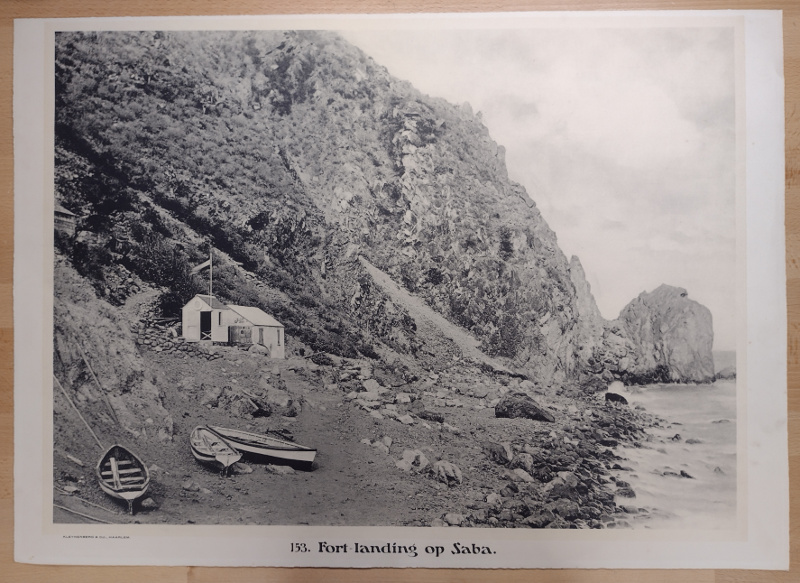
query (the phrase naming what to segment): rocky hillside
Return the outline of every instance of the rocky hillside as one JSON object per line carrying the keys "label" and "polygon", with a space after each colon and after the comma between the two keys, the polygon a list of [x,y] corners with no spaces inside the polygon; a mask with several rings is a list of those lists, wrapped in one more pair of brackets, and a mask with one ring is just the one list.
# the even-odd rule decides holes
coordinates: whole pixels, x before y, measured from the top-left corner
{"label": "rocky hillside", "polygon": [[[666,365],[669,380],[701,380],[692,359],[704,360],[705,341],[695,345],[693,333],[704,337],[711,320],[688,323],[697,312],[658,311],[657,329],[647,327],[641,311],[631,307],[617,323],[602,322],[577,258],[568,263],[551,231],[524,189],[507,178],[503,151],[468,105],[458,107],[423,95],[331,32],[205,32],[58,33],[56,40],[56,113],[55,190],[58,203],[80,216],[77,236],[57,236],[57,252],[112,310],[123,307],[135,290],[158,289],[158,307],[164,317],[178,317],[180,306],[207,284],[189,271],[215,251],[214,293],[224,301],[260,306],[285,324],[293,349],[398,363],[393,374],[414,376],[413,366],[438,371],[465,356],[456,344],[418,325],[410,313],[378,284],[365,266],[370,264],[478,342],[481,352],[504,368],[553,388],[580,381],[642,378]],[[66,279],[56,282],[57,294],[72,284]]]}

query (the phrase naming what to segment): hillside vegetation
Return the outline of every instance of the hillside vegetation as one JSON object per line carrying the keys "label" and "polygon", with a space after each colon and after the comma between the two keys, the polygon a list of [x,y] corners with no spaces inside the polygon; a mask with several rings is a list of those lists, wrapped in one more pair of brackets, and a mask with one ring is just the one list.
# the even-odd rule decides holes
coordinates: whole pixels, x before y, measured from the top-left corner
{"label": "hillside vegetation", "polygon": [[[224,300],[260,305],[287,325],[287,332],[318,350],[348,355],[369,353],[376,341],[412,353],[418,341],[400,312],[394,314],[357,261],[361,255],[453,322],[475,335],[488,355],[509,358],[518,369],[550,381],[575,369],[578,322],[568,265],[552,233],[521,186],[508,181],[502,152],[468,106],[458,107],[422,95],[330,32],[147,33],[58,33],[56,67],[56,191],[59,202],[82,217],[80,227],[92,235],[61,246],[78,268],[112,304],[124,302],[106,285],[120,264],[147,283],[163,287],[162,308],[171,315],[205,283],[189,277],[189,268],[207,258],[209,243],[230,259],[215,274],[215,293]],[[258,292],[241,271],[248,270],[287,301]]]}

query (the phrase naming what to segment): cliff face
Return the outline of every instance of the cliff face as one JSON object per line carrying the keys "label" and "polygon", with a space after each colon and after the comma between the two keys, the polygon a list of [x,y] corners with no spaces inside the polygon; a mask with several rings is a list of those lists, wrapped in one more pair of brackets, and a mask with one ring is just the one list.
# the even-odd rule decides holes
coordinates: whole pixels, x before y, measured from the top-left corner
{"label": "cliff face", "polygon": [[689,299],[686,289],[662,285],[650,293],[644,292],[626,306],[621,312],[618,320],[636,349],[635,358],[621,372],[631,377],[642,377],[653,376],[658,380],[677,382],[714,382],[714,367],[712,354],[713,334],[711,311],[699,303]]}
{"label": "cliff face", "polygon": [[[187,268],[204,260],[206,240],[253,276],[244,281],[239,268],[215,269],[215,292],[223,299],[263,306],[287,325],[287,332],[319,350],[352,354],[380,342],[415,354],[424,341],[373,285],[357,258],[363,257],[438,312],[476,337],[485,353],[548,384],[565,380],[578,366],[575,348],[581,327],[569,266],[553,234],[523,188],[507,178],[503,152],[471,109],[429,98],[398,79],[333,33],[270,31],[262,33],[59,33],[56,54],[56,195],[61,204],[84,217],[79,229],[93,233],[81,246],[63,249],[102,292],[117,262],[147,282],[169,289],[162,304],[172,311],[196,290]],[[263,294],[261,284],[282,294]]]}
{"label": "cliff face", "polygon": [[657,333],[646,327],[650,312],[629,318],[632,324],[606,324],[600,316],[577,257],[568,263],[553,233],[524,189],[508,179],[503,152],[471,109],[425,96],[331,32],[268,31],[211,33],[175,32],[58,33],[56,37],[56,132],[55,191],[58,202],[81,217],[78,238],[57,238],[59,251],[110,305],[124,305],[128,288],[113,283],[128,278],[161,289],[160,304],[166,315],[176,314],[182,304],[206,285],[189,271],[208,257],[208,244],[215,250],[214,293],[227,302],[260,306],[285,324],[287,335],[315,351],[374,358],[383,349],[435,362],[436,347],[402,307],[393,303],[358,260],[365,259],[449,321],[470,332],[486,355],[549,386],[587,373],[613,378],[664,364],[679,378],[703,376],[690,363],[697,350],[679,345],[691,336],[693,323],[679,323],[658,311]]}
{"label": "cliff face", "polygon": [[595,360],[593,358],[602,345],[605,322],[597,306],[581,263],[577,256],[572,256],[569,267],[570,277],[576,292],[576,308],[580,323],[575,352],[580,366],[580,372],[585,372]]}

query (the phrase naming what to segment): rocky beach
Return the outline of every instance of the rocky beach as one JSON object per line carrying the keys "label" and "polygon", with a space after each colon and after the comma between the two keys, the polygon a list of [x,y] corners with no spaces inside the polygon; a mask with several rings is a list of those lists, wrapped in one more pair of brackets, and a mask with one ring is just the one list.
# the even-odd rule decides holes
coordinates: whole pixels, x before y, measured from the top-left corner
{"label": "rocky beach", "polygon": [[[76,399],[103,442],[126,444],[147,462],[154,482],[132,518],[124,513],[124,505],[105,496],[96,486],[92,465],[100,453],[72,409],[55,395],[54,501],[61,507],[109,522],[153,524],[217,524],[443,526],[522,528],[611,528],[651,526],[673,509],[637,492],[643,456],[664,458],[660,451],[675,444],[671,437],[682,428],[634,403],[643,389],[627,387],[618,393],[628,404],[579,390],[544,386],[466,359],[415,376],[400,361],[390,365],[367,359],[347,359],[293,349],[285,361],[276,361],[255,350],[184,343],[174,332],[174,324],[162,324],[151,318],[132,323],[129,330],[140,351],[146,378],[157,388],[164,419],[146,417],[140,427],[121,429],[112,424],[97,388],[86,385]],[[197,462],[189,452],[188,435],[195,426],[209,424],[256,431],[282,430],[300,443],[319,449],[314,468],[298,468],[249,459],[237,462],[229,479]],[[93,521],[56,507],[55,522]],[[698,479],[675,463],[672,480],[686,482]],[[688,433],[679,445],[692,444]]]}

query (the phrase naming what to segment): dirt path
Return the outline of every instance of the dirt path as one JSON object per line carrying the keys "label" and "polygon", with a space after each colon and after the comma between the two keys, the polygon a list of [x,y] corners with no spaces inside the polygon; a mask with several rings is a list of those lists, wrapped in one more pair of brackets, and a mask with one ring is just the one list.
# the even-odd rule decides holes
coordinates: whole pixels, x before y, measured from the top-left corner
{"label": "dirt path", "polygon": [[138,320],[142,313],[142,307],[149,304],[153,303],[156,299],[161,294],[161,290],[152,288],[148,288],[127,298],[121,309],[133,321]]}

